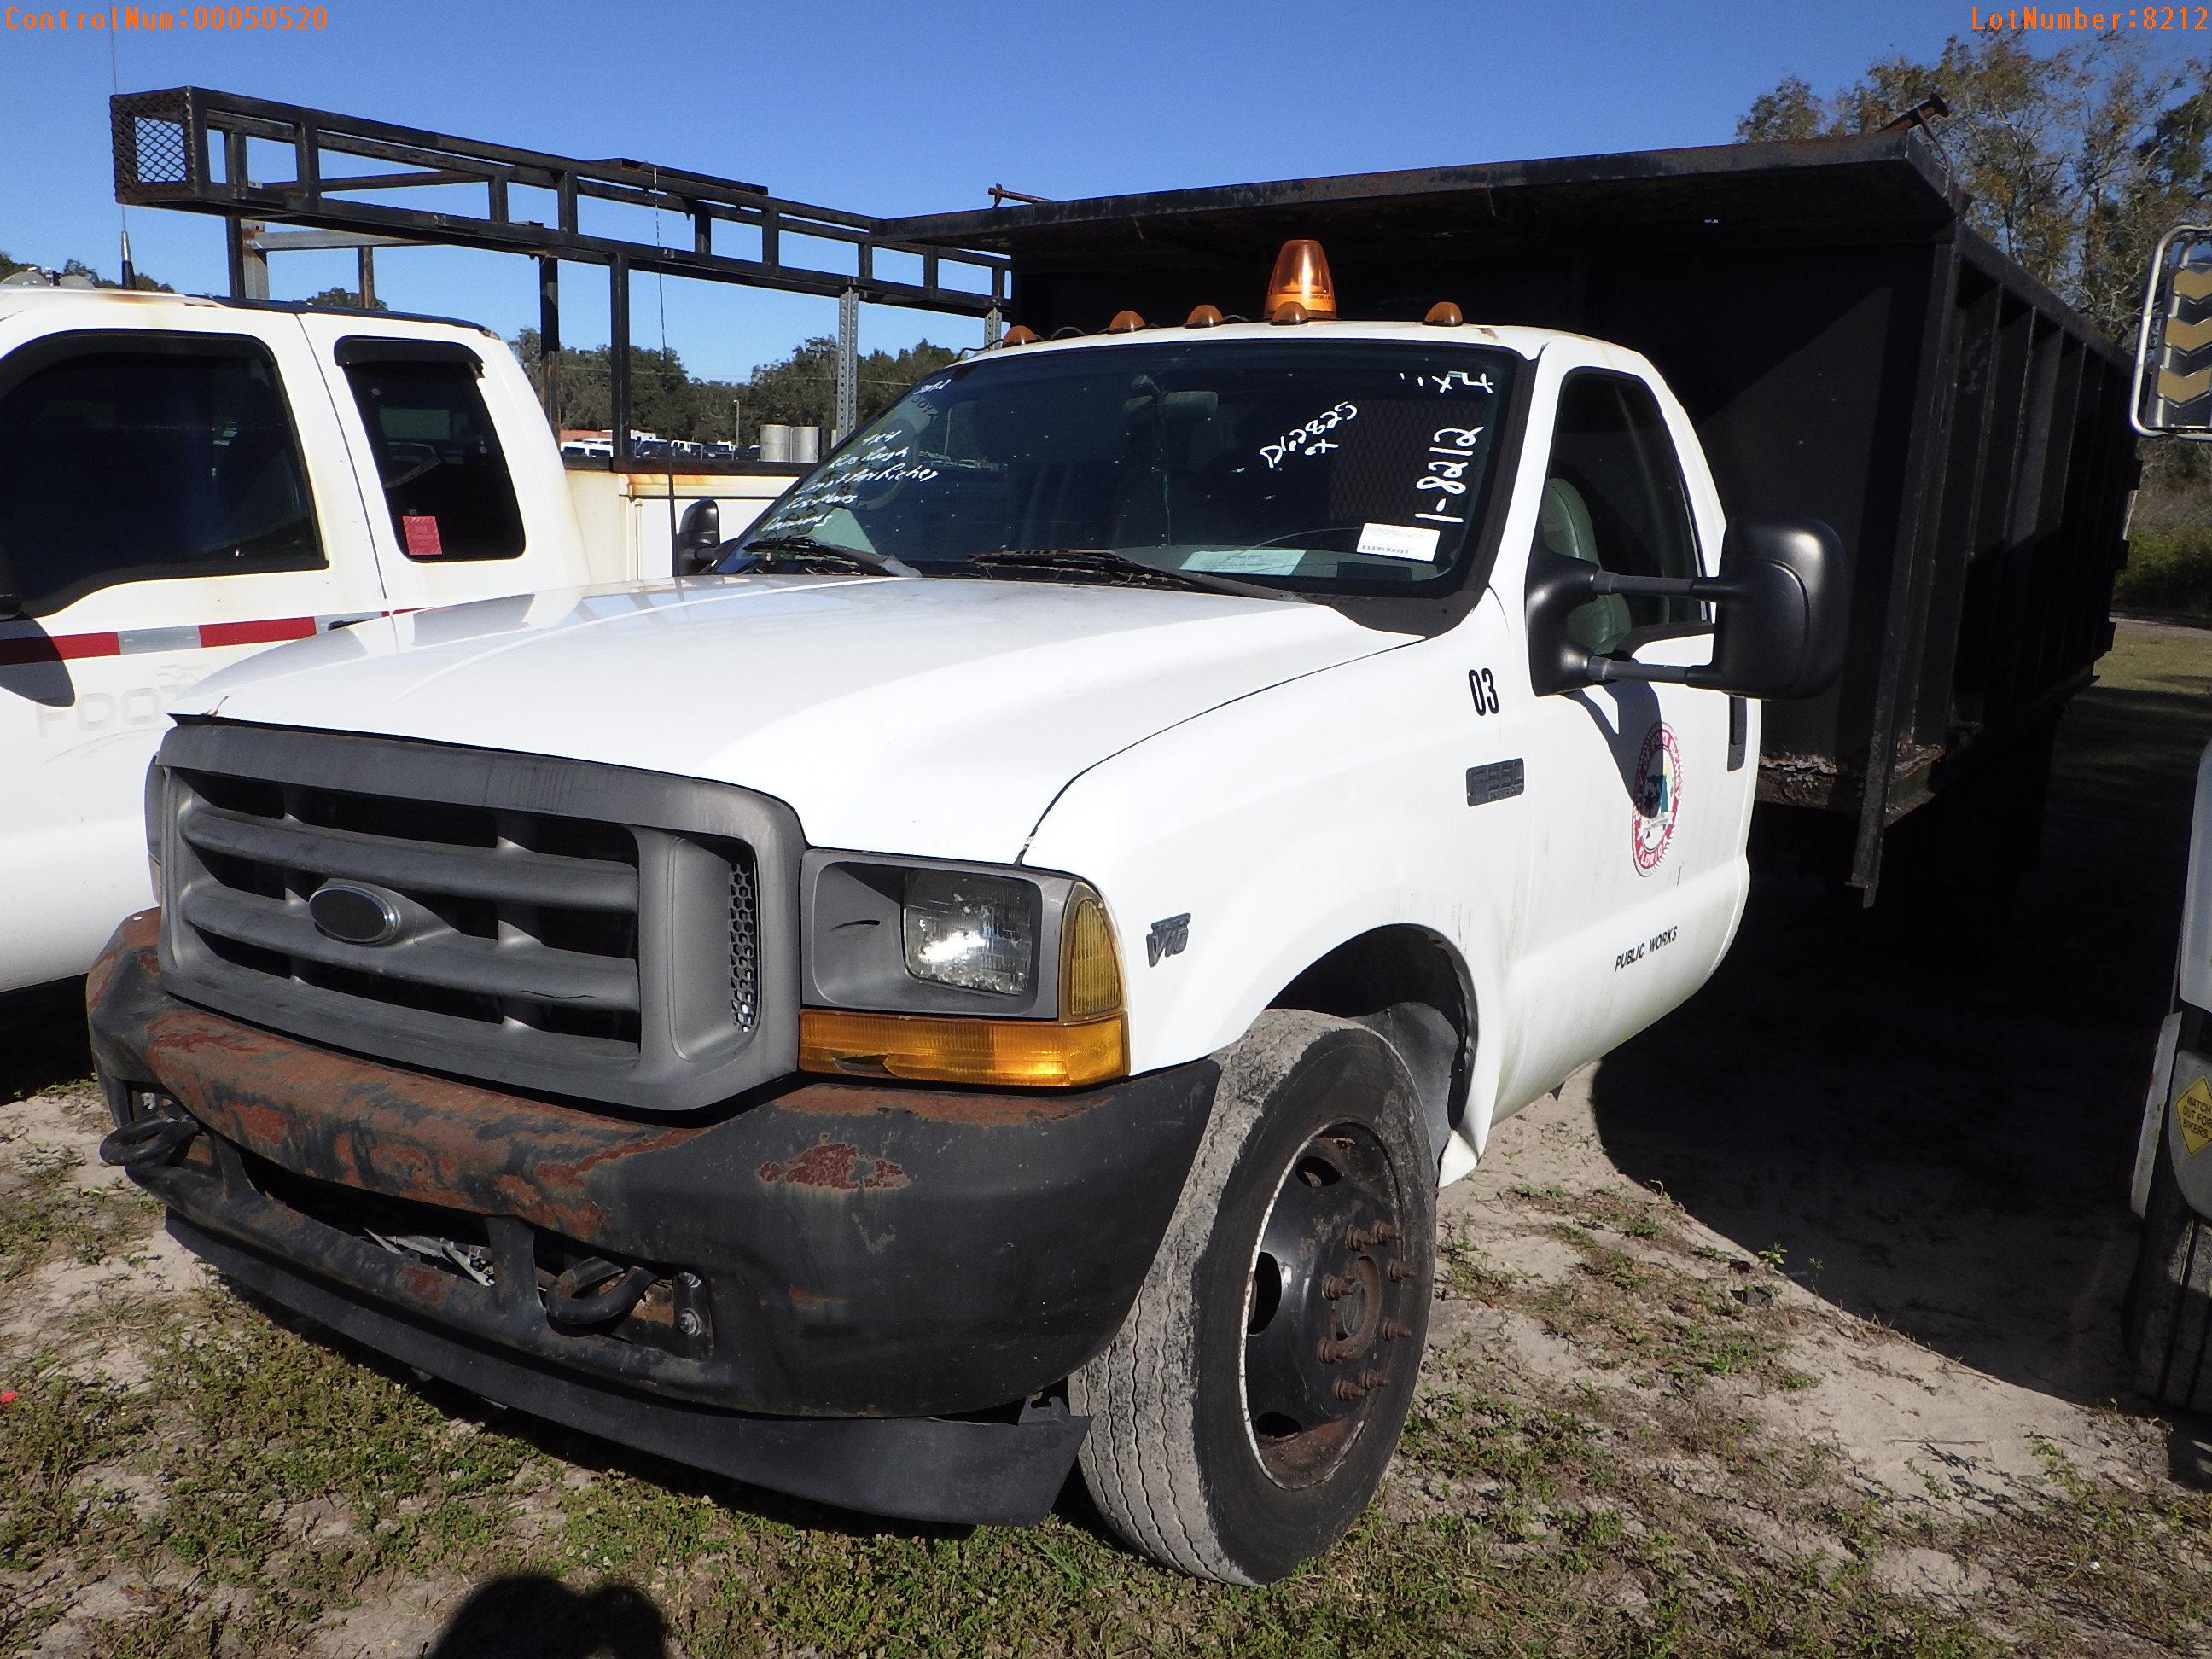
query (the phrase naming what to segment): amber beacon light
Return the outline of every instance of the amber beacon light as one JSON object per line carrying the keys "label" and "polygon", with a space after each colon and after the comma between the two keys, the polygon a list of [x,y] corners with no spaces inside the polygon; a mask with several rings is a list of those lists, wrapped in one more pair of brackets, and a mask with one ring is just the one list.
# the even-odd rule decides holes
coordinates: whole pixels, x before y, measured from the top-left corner
{"label": "amber beacon light", "polygon": [[1335,319],[1338,312],[1333,282],[1325,254],[1319,242],[1310,239],[1295,239],[1284,242],[1271,275],[1262,313],[1270,322],[1291,324]]}

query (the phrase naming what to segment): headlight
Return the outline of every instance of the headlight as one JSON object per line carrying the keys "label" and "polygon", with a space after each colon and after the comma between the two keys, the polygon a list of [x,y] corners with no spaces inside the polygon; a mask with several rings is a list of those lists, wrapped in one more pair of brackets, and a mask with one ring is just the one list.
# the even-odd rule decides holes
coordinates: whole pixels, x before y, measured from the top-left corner
{"label": "headlight", "polygon": [[1033,884],[1017,879],[965,872],[916,871],[908,879],[902,909],[902,931],[906,969],[917,980],[1012,997],[1029,992],[1035,980],[1040,894]]}
{"label": "headlight", "polygon": [[1001,867],[981,868],[821,852],[808,854],[805,876],[805,992],[799,1057],[802,1068],[842,1074],[1000,1085],[1080,1085],[1127,1074],[1127,1047],[1119,955],[1104,904],[1094,890],[1071,876]]}

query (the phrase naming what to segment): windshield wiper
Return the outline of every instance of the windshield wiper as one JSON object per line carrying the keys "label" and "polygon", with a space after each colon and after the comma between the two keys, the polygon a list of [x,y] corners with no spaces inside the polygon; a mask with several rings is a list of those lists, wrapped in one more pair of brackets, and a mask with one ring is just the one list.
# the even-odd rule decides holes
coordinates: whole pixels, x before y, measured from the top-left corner
{"label": "windshield wiper", "polygon": [[844,561],[861,568],[892,576],[915,577],[922,573],[893,556],[825,542],[801,533],[769,536],[739,544],[738,553],[771,560],[777,553]]}
{"label": "windshield wiper", "polygon": [[1005,550],[969,556],[967,563],[994,568],[1065,570],[1153,580],[1176,586],[1272,600],[1291,599],[1307,602],[1305,594],[1243,581],[1210,573],[1149,564],[1109,550],[1066,548]]}

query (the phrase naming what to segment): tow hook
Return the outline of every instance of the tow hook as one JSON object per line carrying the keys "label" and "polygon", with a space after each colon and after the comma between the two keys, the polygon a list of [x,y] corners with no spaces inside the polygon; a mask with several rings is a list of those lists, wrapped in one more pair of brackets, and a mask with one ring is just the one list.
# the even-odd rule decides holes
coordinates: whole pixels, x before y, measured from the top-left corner
{"label": "tow hook", "polygon": [[199,1122],[187,1115],[158,1115],[134,1120],[112,1130],[100,1141],[96,1152],[103,1164],[131,1169],[167,1161],[202,1131]]}
{"label": "tow hook", "polygon": [[546,1310],[550,1318],[558,1323],[586,1325],[612,1322],[629,1314],[641,1298],[655,1277],[652,1270],[640,1266],[624,1269],[602,1258],[592,1258],[566,1269],[546,1291]]}

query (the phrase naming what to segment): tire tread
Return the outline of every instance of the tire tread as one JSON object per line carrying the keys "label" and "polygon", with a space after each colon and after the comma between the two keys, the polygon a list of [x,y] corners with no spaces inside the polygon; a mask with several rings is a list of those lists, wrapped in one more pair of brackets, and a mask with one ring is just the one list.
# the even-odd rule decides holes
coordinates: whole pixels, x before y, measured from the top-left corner
{"label": "tire tread", "polygon": [[[1170,1351],[1162,1334],[1189,1330],[1194,1275],[1210,1238],[1214,1212],[1254,1123],[1275,1087],[1316,1040],[1336,1029],[1365,1030],[1352,1021],[1303,1011],[1272,1010],[1261,1015],[1244,1040],[1227,1053],[1209,1122],[1164,1240],[1122,1330],[1108,1350],[1070,1379],[1070,1407],[1094,1419],[1079,1457],[1086,1487],[1101,1514],[1124,1539],[1145,1553],[1194,1576],[1234,1583],[1258,1582],[1229,1556],[1213,1520],[1195,1457],[1196,1354]],[[1156,1460],[1140,1455],[1146,1443],[1174,1449]]]}

